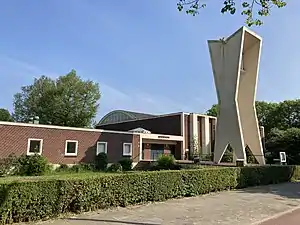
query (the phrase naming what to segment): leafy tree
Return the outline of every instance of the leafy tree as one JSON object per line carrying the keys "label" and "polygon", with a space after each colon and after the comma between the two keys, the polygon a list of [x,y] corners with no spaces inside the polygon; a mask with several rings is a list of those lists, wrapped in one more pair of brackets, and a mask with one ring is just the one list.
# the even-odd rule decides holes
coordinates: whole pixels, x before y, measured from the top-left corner
{"label": "leafy tree", "polygon": [[[265,130],[266,142],[266,158],[269,163],[274,163],[273,159],[278,159],[281,151],[285,152],[289,158],[288,163],[295,164],[300,164],[300,98],[295,100],[287,100],[282,102],[276,103],[272,103],[261,101],[256,101],[256,110],[259,124],[264,126]],[[218,111],[218,105],[214,104],[207,112],[208,115],[216,116]],[[253,158],[251,155],[251,159]]]}
{"label": "leafy tree", "polygon": [[[282,8],[287,4],[285,0],[244,0],[239,2],[241,7],[241,14],[246,16],[246,23],[249,27],[253,25],[262,25],[263,23],[261,17],[270,15],[271,9],[274,6],[278,8]],[[194,16],[199,13],[200,9],[205,7],[207,5],[201,0],[178,0],[177,7],[179,11],[185,10],[186,13]],[[226,13],[235,14],[237,10],[236,1],[238,0],[225,0],[221,9],[221,13]]]}
{"label": "leafy tree", "polygon": [[0,109],[0,121],[4,121],[13,122],[13,119],[11,115],[7,109],[1,108]]}
{"label": "leafy tree", "polygon": [[211,108],[207,110],[206,114],[210,116],[212,116],[217,117],[219,108],[217,104],[213,104]]}
{"label": "leafy tree", "polygon": [[279,129],[285,130],[291,128],[300,128],[300,99],[295,99],[297,100],[287,100],[279,103],[275,110],[273,112],[270,116],[275,122],[276,120],[276,125],[275,123],[273,127],[277,127]]}
{"label": "leafy tree", "polygon": [[[277,127],[279,126],[280,120],[279,116],[277,115],[280,110],[278,106],[282,103],[271,103],[263,101],[256,101],[255,104],[257,116],[259,124],[259,125],[264,126],[265,130],[266,133],[270,131],[272,128]],[[215,104],[208,110],[207,110],[206,114],[212,116],[217,116],[218,112],[218,106],[219,105]],[[294,104],[294,110],[298,110],[295,106],[297,104]],[[300,103],[299,105],[299,110],[300,108]]]}
{"label": "leafy tree", "polygon": [[273,103],[262,101],[256,101],[255,107],[256,105],[256,111],[259,125],[262,126],[264,126],[265,134],[268,134],[272,128],[276,127],[278,126],[278,122],[277,117],[274,117],[274,113],[277,111],[278,103]]}
{"label": "leafy tree", "polygon": [[39,123],[65,126],[80,127],[90,127],[98,108],[98,101],[100,98],[99,85],[90,80],[84,81],[77,75],[75,69],[66,75],[58,77],[56,80],[45,76],[35,79],[33,84],[21,88],[21,92],[14,95],[14,112],[13,116],[16,121],[23,122],[27,122],[31,116],[39,116]]}
{"label": "leafy tree", "polygon": [[298,128],[290,128],[286,130],[282,130],[275,128],[271,130],[269,137],[266,142],[266,158],[268,159],[269,163],[273,163],[273,159],[279,159],[279,152],[286,152],[288,165],[289,164],[300,164],[300,129]]}

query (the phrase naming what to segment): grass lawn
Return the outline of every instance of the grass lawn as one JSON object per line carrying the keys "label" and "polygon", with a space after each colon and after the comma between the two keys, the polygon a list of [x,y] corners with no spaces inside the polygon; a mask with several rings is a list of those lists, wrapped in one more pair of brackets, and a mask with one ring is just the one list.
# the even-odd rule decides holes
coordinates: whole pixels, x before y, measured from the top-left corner
{"label": "grass lawn", "polygon": [[44,176],[14,176],[0,177],[0,184],[3,183],[8,183],[17,182],[28,181],[47,180],[62,180],[71,179],[90,178],[102,176],[115,175],[122,175],[122,173],[117,173],[97,172],[93,172],[89,171],[91,172],[81,172],[77,173],[73,172],[74,173],[68,172],[55,172],[43,175]]}

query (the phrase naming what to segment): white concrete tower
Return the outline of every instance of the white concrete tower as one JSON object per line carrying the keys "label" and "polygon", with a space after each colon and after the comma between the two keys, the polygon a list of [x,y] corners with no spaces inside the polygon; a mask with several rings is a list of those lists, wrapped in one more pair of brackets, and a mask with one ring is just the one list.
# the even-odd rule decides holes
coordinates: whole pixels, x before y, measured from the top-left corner
{"label": "white concrete tower", "polygon": [[219,109],[218,120],[216,130],[216,137],[214,153],[214,162],[219,163],[229,143],[234,151],[236,160],[243,160],[246,164],[246,158],[245,147],[248,146],[257,160],[259,164],[264,165],[265,163],[259,129],[255,106],[256,91],[262,39],[256,34],[245,27],[242,27],[226,39],[216,40],[209,40],[208,42],[211,59],[214,78],[218,99]]}

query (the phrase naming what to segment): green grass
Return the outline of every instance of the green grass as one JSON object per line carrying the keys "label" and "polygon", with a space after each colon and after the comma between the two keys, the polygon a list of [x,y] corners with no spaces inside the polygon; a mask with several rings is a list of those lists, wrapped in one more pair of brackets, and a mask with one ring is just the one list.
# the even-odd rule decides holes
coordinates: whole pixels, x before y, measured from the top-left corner
{"label": "green grass", "polygon": [[[0,177],[0,184],[4,184],[16,182],[38,181],[45,180],[68,180],[86,178],[96,178],[100,176],[106,176],[113,175],[115,176],[122,175],[130,173],[142,173],[145,171],[129,171],[121,173],[115,173],[105,172],[93,171],[85,170],[77,172],[71,170],[71,169],[68,169],[64,170],[52,170],[46,173],[45,175],[41,176],[14,176]],[[198,165],[190,164],[185,164],[187,165],[182,165],[182,169],[184,170],[205,169],[212,169],[217,168],[219,167],[209,166]]]}
{"label": "green grass", "polygon": [[114,175],[118,175],[118,174],[99,172],[87,172],[73,173],[67,172],[69,173],[59,172],[55,172],[57,173],[52,173],[41,176],[12,176],[4,177],[0,178],[0,184],[6,183],[19,182],[35,181],[44,180],[68,180],[84,178],[93,178],[101,176]]}
{"label": "green grass", "polygon": [[131,171],[120,173],[101,172],[95,171],[86,171],[76,172],[65,170],[67,171],[52,171],[42,176],[14,176],[0,177],[0,184],[4,184],[16,182],[38,181],[45,180],[69,180],[85,178],[95,178],[103,176],[121,176],[125,174],[132,173],[141,173],[141,171]]}

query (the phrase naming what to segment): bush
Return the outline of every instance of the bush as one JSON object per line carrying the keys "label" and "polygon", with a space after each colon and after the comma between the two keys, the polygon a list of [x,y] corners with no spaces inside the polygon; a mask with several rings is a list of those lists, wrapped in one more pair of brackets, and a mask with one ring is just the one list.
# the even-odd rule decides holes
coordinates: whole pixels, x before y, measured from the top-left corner
{"label": "bush", "polygon": [[44,156],[36,154],[34,155],[29,155],[31,156],[26,155],[22,155],[18,160],[19,164],[19,169],[18,167],[17,175],[26,176],[38,176],[43,175],[50,170],[47,159]]}
{"label": "bush", "polygon": [[61,164],[56,170],[58,172],[73,172],[77,173],[84,172],[93,171],[95,170],[95,166],[91,164],[79,163],[81,164],[77,164],[70,166],[69,166],[65,164]]}
{"label": "bush", "polygon": [[18,169],[18,158],[13,154],[12,154],[5,158],[0,159],[0,177],[2,176],[13,175],[15,174],[17,169]]}
{"label": "bush", "polygon": [[57,169],[61,170],[65,170],[69,169],[69,166],[65,164],[61,164],[59,168]]}
{"label": "bush", "polygon": [[55,172],[65,172],[70,171],[70,167],[66,164],[60,164],[60,166],[55,169]]}
{"label": "bush", "polygon": [[246,159],[248,164],[258,164],[258,163],[255,157],[249,147],[247,146],[245,150],[246,154]]}
{"label": "bush", "polygon": [[227,148],[224,153],[222,157],[221,162],[232,163],[233,161],[233,153],[234,155],[232,147],[229,145],[228,144]]}
{"label": "bush", "polygon": [[267,151],[266,153],[267,157],[266,157],[269,162],[273,163],[275,159],[280,159],[279,152],[286,152],[287,158],[287,163],[290,164],[295,164],[299,165],[300,163],[300,128],[292,128],[285,130],[280,130],[276,128],[272,129],[269,135],[268,139],[266,139],[266,147]]}
{"label": "bush", "polygon": [[204,154],[200,155],[200,161],[213,161],[213,153],[211,154]]}
{"label": "bush", "polygon": [[69,170],[72,172],[78,173],[83,172],[94,171],[94,167],[92,165],[88,164],[83,164],[79,163],[81,164],[77,164],[70,167]]}
{"label": "bush", "polygon": [[0,198],[1,202],[0,213],[0,223],[25,222],[54,217],[64,213],[75,212],[81,212],[119,206],[123,207],[128,205],[144,203],[154,201],[163,201],[172,198],[194,196],[216,191],[246,187],[256,185],[261,185],[288,181],[300,175],[299,169],[292,166],[264,166],[266,167],[220,168],[214,168],[195,170],[167,171],[144,172],[134,173],[98,175],[79,177],[51,179],[38,179],[34,182],[26,180],[17,182],[8,181],[4,184],[5,178],[0,181]]}
{"label": "bush", "polygon": [[157,165],[159,169],[167,170],[171,169],[175,169],[174,168],[176,164],[175,159],[173,155],[160,155],[158,159],[157,160]]}
{"label": "bush", "polygon": [[97,170],[103,171],[107,169],[108,162],[108,158],[106,153],[100,153],[96,156],[95,165],[95,166]]}
{"label": "bush", "polygon": [[120,165],[121,164],[123,171],[128,171],[132,170],[132,159],[129,158],[125,158],[119,161]]}
{"label": "bush", "polygon": [[113,164],[108,168],[108,172],[122,172],[123,170],[122,165],[119,163],[115,163]]}

